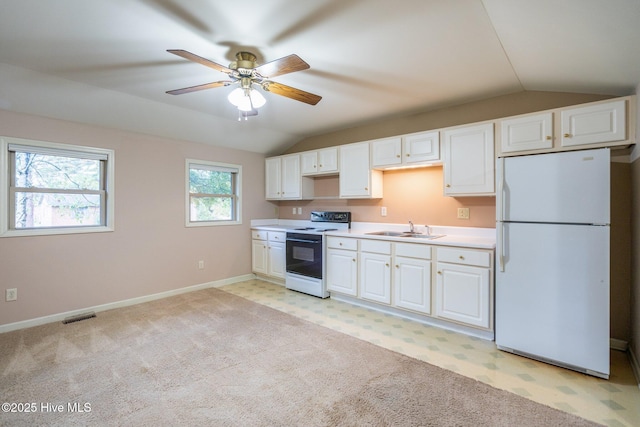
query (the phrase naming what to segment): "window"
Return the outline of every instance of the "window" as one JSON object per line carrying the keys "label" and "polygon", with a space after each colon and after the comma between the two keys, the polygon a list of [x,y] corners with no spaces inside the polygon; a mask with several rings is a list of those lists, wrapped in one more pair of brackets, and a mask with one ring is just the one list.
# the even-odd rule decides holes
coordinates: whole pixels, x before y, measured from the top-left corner
{"label": "window", "polygon": [[25,140],[15,138],[1,137],[0,142],[0,167],[2,171],[0,195],[3,201],[0,216],[0,235],[8,236],[77,233],[107,231],[113,231],[113,163],[114,152],[110,150]]}
{"label": "window", "polygon": [[186,182],[187,189],[186,214],[186,226],[199,226],[241,224],[241,166],[228,164],[187,159],[186,164],[187,177]]}

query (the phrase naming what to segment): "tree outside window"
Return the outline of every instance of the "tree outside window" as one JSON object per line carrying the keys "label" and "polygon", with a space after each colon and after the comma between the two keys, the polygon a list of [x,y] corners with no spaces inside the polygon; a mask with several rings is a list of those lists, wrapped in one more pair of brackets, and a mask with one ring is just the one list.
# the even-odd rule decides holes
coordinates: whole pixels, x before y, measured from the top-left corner
{"label": "tree outside window", "polygon": [[214,225],[240,223],[240,178],[241,166],[210,162],[191,160],[187,160],[188,180],[188,207],[187,225]]}

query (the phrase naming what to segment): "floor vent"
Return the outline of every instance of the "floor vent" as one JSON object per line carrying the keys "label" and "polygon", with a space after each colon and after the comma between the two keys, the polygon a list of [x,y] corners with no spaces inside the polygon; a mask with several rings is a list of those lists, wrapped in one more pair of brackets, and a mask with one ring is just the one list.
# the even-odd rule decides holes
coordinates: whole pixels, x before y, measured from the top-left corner
{"label": "floor vent", "polygon": [[67,324],[77,322],[88,319],[97,317],[95,316],[97,315],[93,312],[88,312],[90,313],[86,313],[68,317],[63,320],[62,324]]}

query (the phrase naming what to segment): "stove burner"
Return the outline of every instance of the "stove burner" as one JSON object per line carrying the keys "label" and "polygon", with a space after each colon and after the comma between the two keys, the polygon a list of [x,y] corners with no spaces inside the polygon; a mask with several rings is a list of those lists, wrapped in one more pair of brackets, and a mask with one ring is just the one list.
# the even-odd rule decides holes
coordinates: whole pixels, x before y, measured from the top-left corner
{"label": "stove burner", "polygon": [[299,231],[308,230],[315,230],[315,228],[313,227],[302,227],[300,228],[296,228],[293,230],[301,230]]}
{"label": "stove burner", "polygon": [[315,230],[319,232],[335,231],[338,229],[336,228],[329,228],[325,229],[321,229]]}

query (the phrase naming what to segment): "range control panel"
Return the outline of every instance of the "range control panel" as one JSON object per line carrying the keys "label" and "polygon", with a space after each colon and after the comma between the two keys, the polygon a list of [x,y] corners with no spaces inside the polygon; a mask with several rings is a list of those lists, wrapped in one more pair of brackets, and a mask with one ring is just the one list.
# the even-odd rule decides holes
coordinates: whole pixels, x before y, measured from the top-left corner
{"label": "range control panel", "polygon": [[310,218],[312,222],[318,222],[341,223],[346,223],[350,225],[351,221],[351,212],[336,212],[316,211],[312,211],[311,214],[311,218]]}

